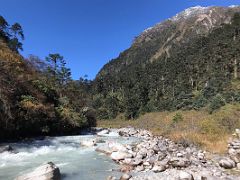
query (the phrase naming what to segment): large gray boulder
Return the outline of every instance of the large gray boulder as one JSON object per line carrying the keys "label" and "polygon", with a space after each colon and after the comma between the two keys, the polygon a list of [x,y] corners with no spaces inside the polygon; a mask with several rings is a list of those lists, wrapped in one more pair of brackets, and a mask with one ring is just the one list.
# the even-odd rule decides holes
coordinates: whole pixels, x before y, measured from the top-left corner
{"label": "large gray boulder", "polygon": [[33,171],[27,174],[22,175],[16,178],[15,180],[61,180],[61,176],[59,168],[53,163],[52,162],[48,162],[47,164],[42,165],[38,167]]}
{"label": "large gray boulder", "polygon": [[219,162],[219,165],[224,168],[227,169],[231,169],[235,167],[236,165],[234,161],[229,158],[223,158],[225,159],[221,159]]}

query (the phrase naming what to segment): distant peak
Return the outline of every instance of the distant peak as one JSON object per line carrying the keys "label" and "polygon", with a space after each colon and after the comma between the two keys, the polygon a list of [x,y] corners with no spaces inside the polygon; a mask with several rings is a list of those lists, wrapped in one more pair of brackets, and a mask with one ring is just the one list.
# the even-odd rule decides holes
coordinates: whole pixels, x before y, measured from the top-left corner
{"label": "distant peak", "polygon": [[240,7],[239,5],[233,5],[229,6],[229,8],[235,8]]}
{"label": "distant peak", "polygon": [[210,7],[194,6],[195,7],[191,7],[186,9],[172,18],[170,19],[175,21],[180,19],[183,18],[184,18],[184,19],[194,15],[196,14],[205,13]]}

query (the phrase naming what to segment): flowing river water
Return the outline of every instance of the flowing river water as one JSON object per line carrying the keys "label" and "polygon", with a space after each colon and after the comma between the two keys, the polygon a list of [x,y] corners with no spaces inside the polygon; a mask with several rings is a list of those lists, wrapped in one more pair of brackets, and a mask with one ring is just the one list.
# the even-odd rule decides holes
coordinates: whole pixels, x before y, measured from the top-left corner
{"label": "flowing river water", "polygon": [[[29,142],[25,142],[11,143],[8,145],[12,146],[16,153],[12,153],[8,152],[0,153],[0,179],[7,180],[12,180],[16,177],[25,173],[30,172],[40,165],[47,162],[53,162],[58,166],[63,177],[62,179],[73,180],[97,180],[104,180],[110,175],[118,177],[120,173],[116,171],[110,171],[113,169],[117,169],[118,165],[116,164],[107,156],[95,151],[95,147],[84,147],[80,145],[80,141],[96,138],[96,135],[80,135],[78,136],[48,137],[43,140],[36,140]],[[105,137],[101,137],[102,140],[109,141],[119,142],[127,144],[135,142],[137,140],[133,138],[129,138],[119,137],[116,133],[112,133]]]}

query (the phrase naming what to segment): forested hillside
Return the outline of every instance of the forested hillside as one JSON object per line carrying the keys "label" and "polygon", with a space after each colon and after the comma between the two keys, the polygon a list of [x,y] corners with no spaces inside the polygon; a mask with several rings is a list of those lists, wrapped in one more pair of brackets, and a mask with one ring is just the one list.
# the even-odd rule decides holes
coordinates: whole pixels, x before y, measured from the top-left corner
{"label": "forested hillside", "polygon": [[126,118],[132,119],[146,112],[172,110],[200,109],[206,107],[210,113],[219,108],[227,103],[240,102],[240,83],[239,79],[240,67],[239,63],[240,53],[240,8],[237,6],[224,8],[222,7],[207,7],[209,8],[197,7],[188,9],[174,17],[143,32],[140,36],[136,38],[131,47],[125,51],[116,59],[112,60],[102,68],[94,82],[94,87],[95,93],[93,97],[93,104],[97,111],[98,118],[103,119],[109,119],[114,118],[120,113],[124,113]]}
{"label": "forested hillside", "polygon": [[94,126],[95,122],[94,112],[88,106],[89,97],[86,92],[89,92],[88,86],[89,82],[85,80],[77,81],[72,81],[70,69],[66,67],[66,63],[63,57],[58,54],[49,54],[45,60],[41,60],[36,56],[31,56],[25,60],[19,53],[23,46],[24,35],[21,25],[17,23],[11,25],[0,15],[0,140],[13,139],[33,136],[48,135],[56,135],[76,133],[82,128]]}

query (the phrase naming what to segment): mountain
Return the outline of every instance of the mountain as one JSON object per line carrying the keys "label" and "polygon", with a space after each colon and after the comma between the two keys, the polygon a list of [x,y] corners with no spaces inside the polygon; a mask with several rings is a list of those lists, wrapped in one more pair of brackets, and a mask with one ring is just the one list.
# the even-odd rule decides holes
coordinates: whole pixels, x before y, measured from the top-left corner
{"label": "mountain", "polygon": [[123,112],[127,118],[133,118],[137,116],[141,113],[152,111],[182,109],[196,109],[208,106],[209,108],[213,110],[222,104],[232,101],[238,100],[239,58],[239,27],[240,20],[239,16],[240,10],[240,6],[220,7],[204,7],[197,6],[188,9],[167,20],[147,29],[136,38],[130,48],[120,54],[118,58],[112,60],[101,69],[96,78],[94,84],[96,93],[95,96],[95,106],[101,118],[111,118]]}

